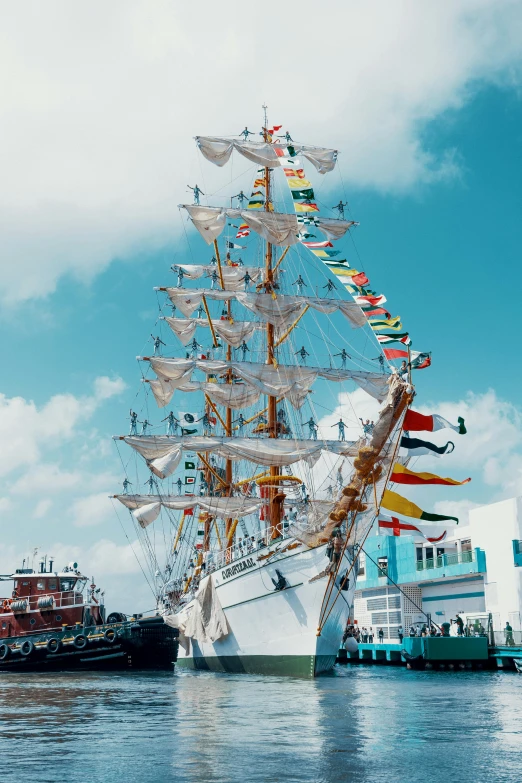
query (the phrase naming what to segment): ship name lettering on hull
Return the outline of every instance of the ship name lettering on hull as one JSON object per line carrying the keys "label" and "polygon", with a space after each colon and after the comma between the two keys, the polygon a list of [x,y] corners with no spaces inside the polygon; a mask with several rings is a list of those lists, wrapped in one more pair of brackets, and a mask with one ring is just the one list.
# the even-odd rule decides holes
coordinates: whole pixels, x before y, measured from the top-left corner
{"label": "ship name lettering on hull", "polygon": [[221,575],[223,580],[240,573],[246,570],[255,566],[255,562],[253,558],[248,558],[222,571]]}

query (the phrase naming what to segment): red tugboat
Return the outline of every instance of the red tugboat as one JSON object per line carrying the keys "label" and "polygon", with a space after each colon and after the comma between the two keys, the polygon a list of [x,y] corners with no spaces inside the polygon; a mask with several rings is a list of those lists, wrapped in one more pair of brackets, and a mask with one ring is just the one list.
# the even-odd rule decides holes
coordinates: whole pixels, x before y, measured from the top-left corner
{"label": "red tugboat", "polygon": [[8,575],[0,575],[0,581],[15,583],[9,597],[0,598],[0,670],[50,670],[116,668],[171,668],[176,660],[178,648],[177,630],[165,625],[161,616],[137,616],[128,618],[123,614],[114,612],[105,617],[105,608],[98,598],[100,591],[93,582],[87,587],[88,580],[78,569],[78,563],[71,563],[60,571],[53,571],[53,561],[43,557],[38,571],[23,567]]}

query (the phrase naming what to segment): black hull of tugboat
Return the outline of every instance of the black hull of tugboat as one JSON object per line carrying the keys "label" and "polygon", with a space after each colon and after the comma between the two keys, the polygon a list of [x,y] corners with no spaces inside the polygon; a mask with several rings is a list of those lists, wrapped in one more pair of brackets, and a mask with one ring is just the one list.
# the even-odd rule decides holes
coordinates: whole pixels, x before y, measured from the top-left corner
{"label": "black hull of tugboat", "polygon": [[[126,621],[116,624],[66,629],[62,632],[29,635],[1,640],[0,655],[4,644],[10,648],[7,657],[0,661],[0,672],[11,671],[49,671],[127,669],[173,669],[178,653],[178,631],[167,626],[160,617]],[[50,639],[58,639],[58,648],[55,653],[47,648]],[[33,646],[29,654],[22,654],[21,646],[29,640]],[[25,651],[31,646],[26,644]]]}

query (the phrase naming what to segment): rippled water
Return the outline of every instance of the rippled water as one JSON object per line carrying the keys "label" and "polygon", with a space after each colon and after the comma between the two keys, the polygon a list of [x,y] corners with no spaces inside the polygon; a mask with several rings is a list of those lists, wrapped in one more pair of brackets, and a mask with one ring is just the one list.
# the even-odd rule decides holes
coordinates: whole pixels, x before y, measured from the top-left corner
{"label": "rippled water", "polygon": [[514,673],[472,672],[415,672],[396,667],[338,667],[334,675],[312,681],[178,671],[174,673],[32,674],[0,674],[0,741],[1,781],[65,781],[147,783],[167,781],[209,783],[291,782],[336,783],[340,781],[403,783],[478,783],[515,782],[522,778],[522,677]]}

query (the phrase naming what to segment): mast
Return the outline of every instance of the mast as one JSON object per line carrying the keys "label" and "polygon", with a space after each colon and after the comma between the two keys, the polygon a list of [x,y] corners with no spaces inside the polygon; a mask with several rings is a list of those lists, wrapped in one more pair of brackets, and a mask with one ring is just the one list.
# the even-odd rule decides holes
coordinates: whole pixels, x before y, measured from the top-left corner
{"label": "mast", "polygon": [[[272,538],[279,538],[282,504],[275,501],[280,491],[274,486],[270,486],[269,495],[269,512],[270,524],[273,529]],[[265,260],[265,291],[275,296],[273,287],[274,275],[272,263],[273,259],[273,248],[271,243],[267,241]],[[277,398],[273,396],[268,396],[268,424],[269,438],[277,438]],[[267,364],[275,366],[275,351],[274,328],[273,324],[267,323],[266,335],[267,339]],[[270,181],[271,171],[270,167],[265,167],[265,192],[266,196],[265,205],[266,211],[271,211],[271,179]],[[264,120],[263,135],[264,141],[268,143],[267,116],[267,108],[264,104]],[[280,475],[279,467],[270,466],[270,476],[275,477]]]}
{"label": "mast", "polygon": [[[232,460],[227,458],[225,464],[225,479],[227,487],[226,494],[230,496],[232,491]],[[230,407],[226,407],[225,425],[225,432],[228,437],[232,437],[232,411]],[[225,287],[223,277],[220,255],[217,240],[214,240],[214,246],[219,272],[221,287],[223,291]],[[227,541],[231,531],[233,522],[232,518],[225,518],[225,538]],[[231,308],[231,301],[227,299],[227,314],[230,321],[232,319]],[[226,354],[227,361],[231,361],[232,355],[230,344],[228,342]],[[232,372],[230,368],[227,372],[227,384],[232,384]]]}

